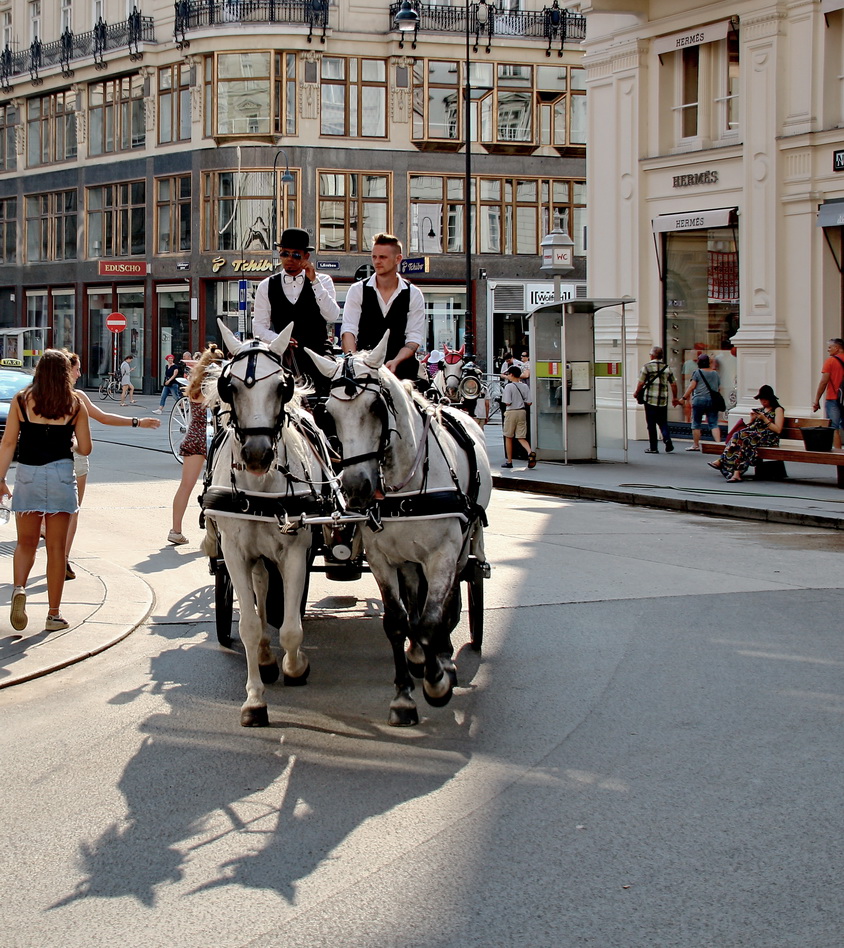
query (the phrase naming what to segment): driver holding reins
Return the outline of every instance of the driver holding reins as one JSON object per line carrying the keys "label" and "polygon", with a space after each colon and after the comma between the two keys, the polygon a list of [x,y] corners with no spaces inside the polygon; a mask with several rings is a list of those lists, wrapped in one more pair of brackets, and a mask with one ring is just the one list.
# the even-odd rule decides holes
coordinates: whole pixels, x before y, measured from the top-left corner
{"label": "driver holding reins", "polygon": [[329,384],[324,375],[315,367],[304,349],[308,347],[319,354],[330,355],[332,347],[333,325],[340,317],[340,310],[336,300],[336,291],[331,277],[315,270],[310,254],[313,249],[308,232],[299,228],[286,228],[278,244],[283,271],[263,280],[257,287],[253,312],[253,336],[269,344],[290,322],[294,325],[289,348],[284,361],[297,377],[306,376],[318,395],[328,394]]}
{"label": "driver holding reins", "polygon": [[415,357],[416,350],[425,342],[426,322],[424,297],[418,287],[407,282],[397,271],[402,257],[402,245],[395,236],[381,233],[373,238],[372,262],[375,273],[370,279],[355,283],[349,288],[344,306],[341,330],[341,343],[344,353],[374,349],[388,330],[390,334],[387,346],[385,366],[400,378],[414,380],[419,376],[419,364]]}

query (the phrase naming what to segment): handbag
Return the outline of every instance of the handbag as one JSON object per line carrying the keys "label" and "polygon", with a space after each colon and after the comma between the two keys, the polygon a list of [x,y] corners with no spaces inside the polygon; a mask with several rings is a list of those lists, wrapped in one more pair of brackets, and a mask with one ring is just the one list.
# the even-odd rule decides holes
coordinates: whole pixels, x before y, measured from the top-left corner
{"label": "handbag", "polygon": [[717,413],[726,411],[726,403],[724,398],[720,391],[713,390],[706,379],[702,370],[698,369],[697,372],[709,392],[713,407]]}

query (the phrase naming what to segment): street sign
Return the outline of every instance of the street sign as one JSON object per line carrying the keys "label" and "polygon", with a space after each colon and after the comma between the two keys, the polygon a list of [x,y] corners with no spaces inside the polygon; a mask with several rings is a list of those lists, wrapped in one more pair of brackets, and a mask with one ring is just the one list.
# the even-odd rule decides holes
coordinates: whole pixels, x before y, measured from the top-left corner
{"label": "street sign", "polygon": [[248,285],[246,280],[241,279],[238,283],[239,291],[239,310],[245,312],[247,305],[247,289]]}
{"label": "street sign", "polygon": [[355,272],[354,277],[355,281],[360,281],[369,279],[374,273],[374,267],[370,264],[362,264]]}
{"label": "street sign", "polygon": [[120,333],[126,329],[127,322],[126,318],[122,313],[114,312],[109,315],[106,319],[106,326],[112,333]]}
{"label": "street sign", "polygon": [[316,266],[317,269],[326,270],[340,270],[340,265],[339,261],[317,261]]}

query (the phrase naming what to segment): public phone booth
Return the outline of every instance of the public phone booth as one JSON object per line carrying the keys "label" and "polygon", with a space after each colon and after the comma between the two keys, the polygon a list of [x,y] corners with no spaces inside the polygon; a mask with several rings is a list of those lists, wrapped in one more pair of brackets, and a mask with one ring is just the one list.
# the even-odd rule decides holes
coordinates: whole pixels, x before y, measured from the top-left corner
{"label": "public phone booth", "polygon": [[[597,299],[579,299],[541,305],[528,314],[530,330],[532,408],[531,413],[531,443],[540,460],[568,462],[598,461],[596,402],[596,378],[606,374],[606,365],[595,362],[595,312],[608,307],[620,307],[622,314],[621,334],[622,354],[618,372],[623,389],[623,366],[625,362],[624,327],[624,305],[633,300]],[[622,412],[624,428],[624,447],[626,460],[626,412]]]}
{"label": "public phone booth", "polygon": [[33,369],[38,359],[44,351],[47,329],[43,327],[0,328],[0,360],[8,360],[19,361],[25,369]]}

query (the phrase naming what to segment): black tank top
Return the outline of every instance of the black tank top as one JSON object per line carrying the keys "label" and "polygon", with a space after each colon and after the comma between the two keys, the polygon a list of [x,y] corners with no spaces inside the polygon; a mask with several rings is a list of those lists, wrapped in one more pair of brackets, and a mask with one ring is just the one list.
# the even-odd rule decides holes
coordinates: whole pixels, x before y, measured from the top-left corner
{"label": "black tank top", "polygon": [[18,444],[18,461],[23,464],[34,466],[41,466],[63,459],[72,459],[71,443],[74,432],[74,424],[78,411],[74,413],[70,421],[64,424],[46,424],[33,422],[28,419],[25,400],[19,397],[18,402],[23,416]]}

